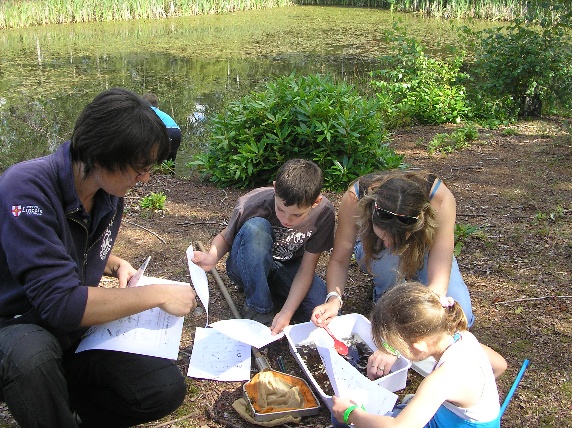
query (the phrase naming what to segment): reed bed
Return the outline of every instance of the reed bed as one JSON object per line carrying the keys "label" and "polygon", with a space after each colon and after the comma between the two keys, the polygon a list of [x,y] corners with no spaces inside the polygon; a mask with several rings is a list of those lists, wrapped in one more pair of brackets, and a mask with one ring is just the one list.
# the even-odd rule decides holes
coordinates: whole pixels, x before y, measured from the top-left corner
{"label": "reed bed", "polygon": [[146,19],[152,19],[232,12],[273,7],[291,6],[295,4],[304,5],[333,5],[378,8],[388,9],[393,11],[419,13],[433,17],[451,19],[478,19],[511,21],[524,16],[543,18],[564,12],[557,6],[563,6],[565,10],[570,10],[569,0],[532,0],[528,1],[518,0],[191,0],[101,0],[96,2],[92,0],[9,0],[0,2],[0,29],[28,27],[38,25],[83,22]]}
{"label": "reed bed", "polygon": [[293,4],[291,0],[195,0],[191,1],[177,0],[101,0],[96,2],[92,0],[9,0],[0,2],[0,29],[21,28],[40,25],[69,23],[115,21],[124,20],[147,19],[215,14],[273,7],[289,6]]}
{"label": "reed bed", "polygon": [[419,13],[433,17],[451,19],[476,19],[512,21],[527,14],[538,18],[549,16],[554,13],[554,6],[563,6],[569,8],[569,0],[533,0],[529,1],[517,0],[297,0],[296,4],[307,5],[341,5],[389,9],[396,12],[402,12]]}

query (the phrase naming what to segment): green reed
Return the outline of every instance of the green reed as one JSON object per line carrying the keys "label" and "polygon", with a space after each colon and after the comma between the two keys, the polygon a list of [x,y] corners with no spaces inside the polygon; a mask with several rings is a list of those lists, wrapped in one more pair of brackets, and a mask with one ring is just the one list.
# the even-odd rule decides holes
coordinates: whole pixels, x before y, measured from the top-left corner
{"label": "green reed", "polygon": [[195,0],[191,1],[177,0],[102,0],[95,2],[91,0],[10,0],[0,2],[0,29],[29,27],[39,25],[83,22],[146,19],[151,19],[221,13],[292,5],[292,0]]}
{"label": "green reed", "polygon": [[495,20],[512,21],[525,15],[540,18],[559,13],[555,7],[559,5],[571,9],[568,0],[532,0],[528,1],[516,0],[191,0],[102,0],[95,2],[91,0],[9,0],[0,2],[0,29],[26,27],[45,24],[162,18],[231,12],[272,7],[290,6],[295,4],[304,5],[332,5],[366,7],[390,9],[397,12],[411,12],[439,18],[456,19],[465,19],[469,18]]}
{"label": "green reed", "polygon": [[568,6],[568,0],[532,0],[528,1],[518,0],[297,0],[296,3],[304,5],[341,5],[391,9],[397,12],[408,12],[419,13],[429,16],[441,18],[465,19],[470,18],[478,19],[512,21],[527,14],[532,17],[542,17],[554,12],[553,7],[557,5]]}

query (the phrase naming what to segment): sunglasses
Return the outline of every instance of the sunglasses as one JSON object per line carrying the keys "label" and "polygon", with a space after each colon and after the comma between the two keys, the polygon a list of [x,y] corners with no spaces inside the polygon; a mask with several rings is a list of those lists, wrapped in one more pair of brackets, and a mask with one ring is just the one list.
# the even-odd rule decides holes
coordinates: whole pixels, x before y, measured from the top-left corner
{"label": "sunglasses", "polygon": [[402,214],[397,214],[382,208],[375,202],[374,205],[375,209],[374,212],[377,217],[382,220],[390,220],[395,218],[405,225],[412,225],[416,223],[418,219],[418,216],[410,216]]}

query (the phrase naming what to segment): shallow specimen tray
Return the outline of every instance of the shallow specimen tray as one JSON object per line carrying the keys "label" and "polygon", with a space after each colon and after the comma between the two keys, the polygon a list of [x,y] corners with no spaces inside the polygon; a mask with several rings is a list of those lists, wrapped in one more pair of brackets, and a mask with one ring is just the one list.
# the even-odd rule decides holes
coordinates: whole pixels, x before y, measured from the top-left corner
{"label": "shallow specimen tray", "polygon": [[320,409],[320,403],[314,393],[304,379],[273,370],[266,370],[272,372],[272,375],[283,380],[290,385],[298,387],[304,399],[304,406],[301,408],[287,408],[276,411],[265,411],[259,407],[257,403],[258,395],[258,389],[256,385],[257,376],[243,385],[243,394],[247,403],[249,412],[255,420],[263,422],[290,415],[294,417],[299,417],[315,415],[319,413]]}
{"label": "shallow specimen tray", "polygon": [[[325,393],[312,373],[307,366],[304,359],[298,351],[296,347],[307,345],[311,346],[319,342],[330,341],[333,348],[333,341],[323,329],[317,327],[311,322],[287,326],[284,330],[289,344],[290,351],[325,404],[331,409],[332,405],[331,395]],[[354,313],[335,317],[330,323],[329,326],[335,336],[344,341],[347,337],[358,336],[372,352],[378,350],[373,343],[371,332],[371,325],[368,319],[360,314]],[[411,361],[401,356],[395,363],[390,373],[374,381],[379,385],[392,392],[405,388],[408,370],[411,366]]]}

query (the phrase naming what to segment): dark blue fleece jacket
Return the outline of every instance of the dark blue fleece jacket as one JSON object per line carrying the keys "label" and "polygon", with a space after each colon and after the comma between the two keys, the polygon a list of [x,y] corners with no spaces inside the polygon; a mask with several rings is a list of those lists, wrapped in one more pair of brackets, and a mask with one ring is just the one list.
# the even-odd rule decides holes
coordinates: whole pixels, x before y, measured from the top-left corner
{"label": "dark blue fleece jacket", "polygon": [[79,326],[85,310],[87,299],[87,286],[95,286],[99,284],[118,232],[123,210],[123,198],[112,196],[100,189],[96,195],[91,217],[85,212],[75,189],[70,149],[70,142],[65,142],[51,155],[13,165],[0,176],[0,326],[15,323],[33,323],[41,325],[58,336],[70,333],[74,336],[84,329]]}

